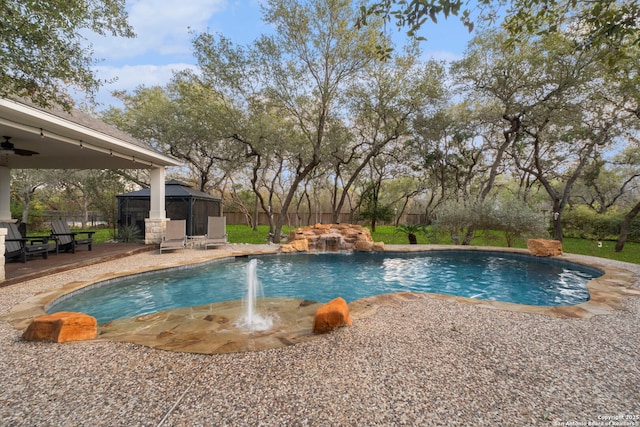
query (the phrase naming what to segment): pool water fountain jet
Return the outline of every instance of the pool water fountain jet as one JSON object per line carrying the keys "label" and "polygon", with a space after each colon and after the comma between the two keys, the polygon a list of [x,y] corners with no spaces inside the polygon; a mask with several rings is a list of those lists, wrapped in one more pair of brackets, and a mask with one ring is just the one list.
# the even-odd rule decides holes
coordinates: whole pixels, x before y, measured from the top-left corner
{"label": "pool water fountain jet", "polygon": [[239,327],[253,331],[264,331],[270,329],[273,323],[273,319],[269,317],[264,317],[257,313],[256,306],[256,301],[258,297],[263,295],[262,286],[257,276],[257,259],[251,259],[246,268],[246,277],[247,291],[244,300],[244,312],[238,324]]}

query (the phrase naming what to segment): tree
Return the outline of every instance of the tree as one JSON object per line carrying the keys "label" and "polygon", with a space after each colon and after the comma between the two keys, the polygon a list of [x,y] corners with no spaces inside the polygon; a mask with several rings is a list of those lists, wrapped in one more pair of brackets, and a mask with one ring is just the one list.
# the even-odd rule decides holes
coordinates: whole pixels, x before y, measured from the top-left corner
{"label": "tree", "polygon": [[207,192],[215,188],[219,188],[227,173],[237,167],[241,167],[244,154],[240,146],[229,142],[233,133],[228,124],[237,122],[243,113],[227,102],[222,95],[201,81],[196,76],[186,73],[178,73],[166,87],[139,87],[131,94],[121,92],[116,94],[124,103],[125,109],[111,108],[103,113],[103,119],[160,150],[183,161],[188,166],[191,179],[201,191]]}
{"label": "tree", "polygon": [[558,34],[548,35],[527,45],[507,46],[504,42],[506,35],[495,32],[489,32],[475,39],[468,56],[454,66],[461,78],[482,103],[499,105],[496,115],[507,125],[504,135],[510,157],[522,173],[532,176],[546,191],[553,205],[554,239],[562,240],[561,214],[568,201],[573,186],[597,148],[609,145],[620,132],[620,114],[602,103],[598,94],[602,81],[596,80],[602,73],[597,50],[577,51],[572,41]]}
{"label": "tree", "polygon": [[620,235],[615,247],[615,252],[621,252],[623,249],[627,239],[630,226],[633,220],[640,212],[640,201],[625,215],[621,229]]}
{"label": "tree", "polygon": [[362,193],[360,203],[361,209],[359,217],[364,220],[369,220],[370,222],[371,231],[375,233],[377,221],[390,221],[393,217],[393,210],[390,204],[382,204],[380,199],[381,181],[381,175],[378,175],[378,180],[366,183]]}
{"label": "tree", "polygon": [[[631,224],[636,217],[640,214],[640,199],[627,213],[624,218],[623,222],[621,226],[620,233],[618,240],[615,247],[615,252],[621,252],[623,249],[626,242]],[[638,156],[638,143],[636,140],[636,146],[630,149],[632,156]],[[636,164],[636,172],[632,176],[634,178],[638,176],[637,169],[637,161]]]}
{"label": "tree", "polygon": [[417,114],[426,114],[429,109],[435,110],[440,103],[445,93],[441,83],[445,75],[443,65],[432,61],[426,64],[418,64],[415,58],[420,55],[417,50],[411,49],[406,55],[384,64],[372,64],[363,77],[357,80],[344,97],[353,118],[350,126],[353,143],[337,143],[331,154],[332,174],[334,181],[332,196],[333,221],[337,222],[350,190],[366,166],[374,159],[382,153],[386,146],[400,140],[409,138],[412,132],[411,123]]}
{"label": "tree", "polygon": [[[375,58],[374,50],[379,38],[375,31],[355,31],[352,24],[358,11],[352,9],[351,2],[343,0],[314,0],[302,3],[292,0],[269,0],[264,7],[264,20],[275,28],[275,36],[263,36],[249,49],[235,48],[226,40],[204,33],[196,38],[196,54],[206,78],[226,84],[231,92],[229,99],[239,99],[242,105],[249,108],[258,103],[265,103],[278,112],[289,125],[287,139],[280,138],[279,149],[283,151],[281,157],[287,161],[288,183],[273,233],[275,240],[279,239],[282,226],[300,188],[317,167],[329,157],[326,136],[332,122],[340,113],[337,102],[346,85],[361,74],[362,70]],[[238,132],[238,140],[247,142],[251,140]],[[257,153],[260,140],[252,139]]]}
{"label": "tree", "polygon": [[512,197],[499,197],[494,200],[484,200],[448,202],[439,207],[437,220],[433,223],[435,228],[448,232],[454,244],[466,244],[461,238],[462,234],[469,235],[468,230],[498,231],[503,233],[508,247],[512,247],[516,239],[524,235],[535,235],[540,236],[545,234],[545,221],[541,213],[535,211],[524,202]]}
{"label": "tree", "polygon": [[[430,21],[436,25],[440,17],[458,16],[465,26],[472,32],[476,22],[494,23],[502,9],[507,11],[507,15],[502,25],[509,35],[509,43],[520,42],[532,35],[542,36],[562,32],[573,35],[576,46],[582,49],[591,48],[605,48],[600,50],[606,60],[612,64],[620,60],[632,59],[634,47],[640,46],[640,6],[636,0],[482,0],[475,2],[464,2],[460,0],[375,0],[367,6],[362,6],[360,16],[356,22],[357,26],[366,25],[371,17],[381,17],[386,21],[394,20],[398,28],[407,29],[407,34],[411,37],[419,37],[421,27]],[[390,49],[381,50],[382,55],[389,55]]]}
{"label": "tree", "polygon": [[[640,142],[637,137],[637,133],[640,127],[640,75],[639,64],[637,60],[640,49],[640,43],[637,43],[634,50],[630,49],[631,53],[626,61],[619,61],[608,76],[611,80],[616,89],[609,100],[617,109],[627,113],[629,118],[633,120],[629,128],[635,130],[635,138],[628,138],[629,144],[629,149],[637,153],[640,146]],[[640,212],[640,199],[637,203],[625,216],[620,232],[619,238],[615,248],[616,252],[621,252],[625,244],[631,223]]]}
{"label": "tree", "polygon": [[84,36],[85,29],[101,35],[134,37],[134,33],[128,24],[125,9],[125,0],[107,0],[98,2],[84,0],[48,1],[38,0],[34,1],[6,0],[1,3],[2,26],[0,24],[0,97],[17,98],[25,98],[42,107],[50,107],[56,103],[68,111],[72,108],[73,102],[68,92],[69,86],[75,86],[92,97],[101,84],[91,67],[94,63],[92,48]]}
{"label": "tree", "polygon": [[[494,147],[478,138],[478,132],[482,127],[477,117],[477,108],[466,102],[444,106],[430,116],[419,116],[414,122],[414,137],[407,142],[407,163],[412,164],[413,169],[423,174],[428,192],[425,207],[425,214],[428,222],[432,219],[433,211],[441,204],[449,200],[467,200],[473,198],[483,199],[487,195],[481,192],[483,180],[485,188],[490,189],[494,182],[488,183],[489,179],[485,179],[487,174],[487,159]],[[494,156],[495,162],[500,162],[500,156]],[[470,230],[469,241],[471,238],[472,230]]]}
{"label": "tree", "polygon": [[623,205],[627,197],[640,189],[640,173],[638,166],[640,159],[636,151],[630,149],[617,155],[611,160],[606,160],[599,154],[595,155],[593,160],[585,166],[583,173],[578,182],[578,190],[573,200],[583,203],[598,214],[605,214],[611,207]]}
{"label": "tree", "polygon": [[18,201],[22,206],[21,223],[29,223],[31,207],[35,195],[37,190],[45,186],[50,180],[51,173],[38,169],[12,170],[12,184],[11,188],[12,194],[12,199]]}

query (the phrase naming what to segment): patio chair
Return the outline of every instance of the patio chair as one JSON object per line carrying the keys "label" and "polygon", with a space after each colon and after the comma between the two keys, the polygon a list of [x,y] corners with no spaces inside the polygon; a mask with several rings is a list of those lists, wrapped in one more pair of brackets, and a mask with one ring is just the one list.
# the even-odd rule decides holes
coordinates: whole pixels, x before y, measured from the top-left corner
{"label": "patio chair", "polygon": [[208,222],[207,233],[205,236],[204,245],[204,249],[206,249],[210,246],[219,246],[228,244],[226,229],[226,217],[222,216],[223,217],[208,217]]}
{"label": "patio chair", "polygon": [[160,254],[164,250],[173,250],[186,248],[187,237],[186,236],[186,220],[169,220],[166,225],[166,229],[160,244]]}
{"label": "patio chair", "polygon": [[[52,230],[51,235],[57,242],[57,248],[56,250],[57,254],[60,250],[69,251],[69,250],[74,254],[78,245],[87,245],[90,252],[92,249],[93,237],[94,231],[89,231],[71,232],[66,221],[58,220],[52,220],[51,225]],[[78,238],[77,235],[87,235],[83,238]]]}
{"label": "patio chair", "polygon": [[5,241],[5,259],[18,258],[22,263],[26,263],[28,255],[42,255],[43,259],[48,259],[48,253],[51,248],[49,244],[49,240],[54,240],[47,236],[36,236],[28,238],[23,237],[15,223],[7,222],[1,222],[0,227],[8,229]]}

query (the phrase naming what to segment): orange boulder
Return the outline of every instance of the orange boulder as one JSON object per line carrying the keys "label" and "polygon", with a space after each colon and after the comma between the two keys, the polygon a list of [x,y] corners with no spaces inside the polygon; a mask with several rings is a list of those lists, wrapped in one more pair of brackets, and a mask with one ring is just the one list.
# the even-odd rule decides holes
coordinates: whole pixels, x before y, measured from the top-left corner
{"label": "orange boulder", "polygon": [[280,247],[281,252],[286,253],[297,252],[301,252],[308,251],[309,249],[307,240],[294,240],[290,243],[286,244],[281,244]]}
{"label": "orange boulder", "polygon": [[348,305],[343,298],[338,297],[321,306],[316,310],[313,327],[313,333],[326,333],[342,326],[352,326],[352,320],[350,316]]}
{"label": "orange boulder", "polygon": [[537,256],[555,256],[562,255],[562,242],[557,240],[535,239],[528,239],[527,242],[527,246],[531,254]]}
{"label": "orange boulder", "polygon": [[35,318],[23,334],[23,339],[30,341],[38,341],[63,342],[78,341],[94,339],[97,334],[97,322],[95,318],[84,313],[68,312],[58,312],[53,314],[43,315]]}

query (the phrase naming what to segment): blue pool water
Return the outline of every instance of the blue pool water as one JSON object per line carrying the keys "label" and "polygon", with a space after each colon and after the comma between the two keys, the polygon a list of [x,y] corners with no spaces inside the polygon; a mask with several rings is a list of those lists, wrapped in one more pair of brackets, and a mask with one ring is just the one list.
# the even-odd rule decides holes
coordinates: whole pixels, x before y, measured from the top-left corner
{"label": "blue pool water", "polygon": [[[325,302],[339,296],[350,302],[367,296],[405,291],[429,292],[532,305],[572,305],[587,301],[590,297],[585,284],[590,280],[603,274],[598,270],[559,260],[543,259],[526,255],[478,251],[432,251],[417,253],[350,253],[275,255],[258,257],[257,276],[264,287],[264,297],[289,297]],[[76,311],[91,314],[101,323],[124,317],[131,317],[169,309],[242,299],[246,289],[245,269],[250,258],[236,258],[193,267],[133,276],[93,286],[58,300],[48,308],[47,312]]]}

